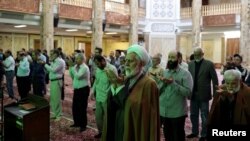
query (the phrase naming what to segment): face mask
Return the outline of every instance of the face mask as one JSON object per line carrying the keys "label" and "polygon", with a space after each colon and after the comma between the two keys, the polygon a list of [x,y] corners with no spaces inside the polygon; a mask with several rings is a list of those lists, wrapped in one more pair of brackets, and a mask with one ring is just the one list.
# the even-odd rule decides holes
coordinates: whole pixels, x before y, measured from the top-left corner
{"label": "face mask", "polygon": [[178,60],[174,61],[168,61],[167,66],[167,68],[171,70],[176,68],[178,65]]}
{"label": "face mask", "polygon": [[197,63],[201,61],[201,59],[195,59],[195,63],[196,61]]}

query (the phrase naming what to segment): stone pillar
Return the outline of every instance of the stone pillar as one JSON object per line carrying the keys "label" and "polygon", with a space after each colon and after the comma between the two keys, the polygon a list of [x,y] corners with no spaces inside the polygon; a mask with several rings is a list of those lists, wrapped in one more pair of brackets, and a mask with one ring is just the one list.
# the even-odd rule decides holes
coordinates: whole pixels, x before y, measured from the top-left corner
{"label": "stone pillar", "polygon": [[104,13],[103,7],[104,3],[103,0],[93,0],[93,12],[92,29],[92,44],[91,51],[94,52],[94,50],[97,46],[98,47],[102,48],[102,44],[103,40],[102,42],[103,34],[103,11]]}
{"label": "stone pillar", "polygon": [[201,23],[201,12],[202,0],[193,0],[192,7],[192,47],[201,47],[201,27],[200,29]]}
{"label": "stone pillar", "polygon": [[243,64],[249,67],[250,65],[250,37],[249,39],[250,33],[250,2],[247,0],[241,0],[241,29],[240,46],[240,53],[243,57]]}
{"label": "stone pillar", "polygon": [[138,13],[139,9],[138,4],[138,0],[130,0],[130,22],[129,37],[129,43],[130,45],[135,44],[139,43],[138,42]]}
{"label": "stone pillar", "polygon": [[144,35],[144,41],[146,50],[149,51],[149,44],[150,40],[149,42],[150,38],[150,33],[149,32],[145,32]]}
{"label": "stone pillar", "polygon": [[49,53],[52,48],[53,50],[54,46],[54,22],[53,24],[54,19],[53,6],[53,1],[51,0],[43,0],[42,3],[42,9],[41,24],[41,37],[40,41],[41,49],[46,49],[48,52]]}

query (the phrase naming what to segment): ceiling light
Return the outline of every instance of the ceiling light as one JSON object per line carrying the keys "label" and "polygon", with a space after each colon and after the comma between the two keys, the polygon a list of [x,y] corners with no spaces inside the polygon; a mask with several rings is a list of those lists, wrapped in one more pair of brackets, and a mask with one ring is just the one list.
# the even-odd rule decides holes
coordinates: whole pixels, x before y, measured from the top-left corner
{"label": "ceiling light", "polygon": [[67,32],[73,32],[78,31],[78,29],[66,29]]}
{"label": "ceiling light", "polygon": [[107,32],[109,33],[104,33],[110,35],[117,34],[117,32]]}
{"label": "ceiling light", "polygon": [[17,25],[13,27],[17,28],[23,28],[28,26],[26,25]]}
{"label": "ceiling light", "polygon": [[224,32],[225,37],[228,38],[240,38],[240,33],[241,35],[240,31],[226,31],[228,32]]}

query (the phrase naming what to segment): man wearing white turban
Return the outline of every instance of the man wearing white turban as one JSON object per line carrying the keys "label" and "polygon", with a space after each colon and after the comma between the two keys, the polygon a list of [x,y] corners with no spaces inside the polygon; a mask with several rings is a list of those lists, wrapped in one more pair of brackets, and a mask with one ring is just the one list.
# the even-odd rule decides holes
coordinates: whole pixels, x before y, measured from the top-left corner
{"label": "man wearing white turban", "polygon": [[145,75],[143,69],[145,65],[149,62],[149,56],[146,50],[142,47],[138,45],[133,45],[128,48],[126,57],[125,62],[125,74],[126,72],[125,80],[121,82],[117,76],[110,71],[106,71],[112,83],[111,90],[108,100],[107,113],[106,121],[104,125],[102,137],[102,141],[160,141],[160,133],[159,110],[159,94],[157,86],[154,80]]}

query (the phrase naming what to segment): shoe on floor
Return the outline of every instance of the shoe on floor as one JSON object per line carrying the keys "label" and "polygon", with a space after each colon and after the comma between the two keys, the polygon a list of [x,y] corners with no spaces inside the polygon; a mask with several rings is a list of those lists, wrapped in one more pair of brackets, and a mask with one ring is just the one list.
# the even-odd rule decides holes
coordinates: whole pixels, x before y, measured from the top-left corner
{"label": "shoe on floor", "polygon": [[206,139],[206,137],[200,137],[199,141],[205,141]]}
{"label": "shoe on floor", "polygon": [[195,134],[194,134],[190,134],[185,137],[190,138],[194,138],[199,136]]}
{"label": "shoe on floor", "polygon": [[56,119],[56,117],[52,116],[51,115],[50,119]]}
{"label": "shoe on floor", "polygon": [[79,126],[75,124],[71,124],[73,125],[70,125],[70,127],[79,127]]}
{"label": "shoe on floor", "polygon": [[80,132],[82,132],[86,130],[86,127],[80,127]]}
{"label": "shoe on floor", "polygon": [[53,120],[56,121],[60,121],[61,117],[57,117]]}
{"label": "shoe on floor", "polygon": [[99,133],[95,135],[94,138],[101,138],[102,134],[103,133]]}

